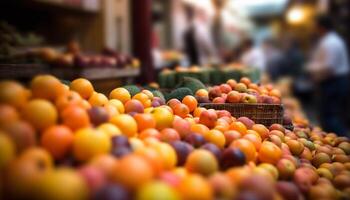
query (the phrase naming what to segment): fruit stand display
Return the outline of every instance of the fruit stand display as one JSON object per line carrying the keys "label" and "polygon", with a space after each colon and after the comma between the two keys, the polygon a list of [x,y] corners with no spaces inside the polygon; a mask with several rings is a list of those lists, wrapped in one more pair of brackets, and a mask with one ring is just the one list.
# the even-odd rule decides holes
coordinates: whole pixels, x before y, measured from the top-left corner
{"label": "fruit stand display", "polygon": [[[68,85],[62,84],[56,77],[49,75],[41,75],[33,78],[28,88],[15,81],[0,81],[0,191],[1,199],[34,199],[47,200],[56,199],[73,200],[96,199],[187,199],[266,199],[350,199],[350,142],[348,137],[340,137],[333,133],[326,133],[319,128],[311,126],[305,119],[292,117],[295,128],[291,130],[285,129],[282,124],[265,125],[256,123],[247,117],[238,117],[225,110],[206,109],[200,106],[199,100],[221,98],[229,102],[249,95],[256,96],[252,93],[248,93],[248,89],[257,90],[259,95],[249,104],[256,104],[262,94],[272,101],[281,102],[280,93],[270,85],[254,86],[249,78],[242,78],[238,83],[231,80],[224,84],[207,89],[201,82],[196,79],[185,77],[176,89],[168,94],[164,94],[157,89],[157,83],[142,88],[130,85],[113,89],[107,96],[96,91],[89,80],[82,78],[76,79]],[[287,108],[289,113],[295,114],[301,112],[293,101],[289,100]]]}

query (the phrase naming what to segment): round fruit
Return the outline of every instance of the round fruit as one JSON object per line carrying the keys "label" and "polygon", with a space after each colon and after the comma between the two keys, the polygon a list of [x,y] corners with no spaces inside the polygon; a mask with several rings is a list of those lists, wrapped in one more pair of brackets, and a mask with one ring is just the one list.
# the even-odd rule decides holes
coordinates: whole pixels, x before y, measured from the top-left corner
{"label": "round fruit", "polygon": [[198,104],[198,103],[195,97],[191,96],[192,95],[188,95],[184,97],[182,101],[182,103],[186,105],[189,109],[190,112],[193,112],[197,106]]}
{"label": "round fruit", "polygon": [[218,169],[218,164],[216,159],[214,155],[210,152],[206,150],[202,149],[197,149],[199,150],[195,150],[189,155],[185,164],[186,169],[190,172],[202,174],[202,175],[207,176],[217,171]]}
{"label": "round fruit", "polygon": [[42,130],[56,124],[57,118],[57,112],[53,104],[50,102],[46,100],[38,99],[34,99],[29,102],[25,107],[23,111],[23,117],[31,123],[36,129],[41,130]]}
{"label": "round fruit", "polygon": [[198,175],[188,175],[183,179],[178,187],[179,194],[180,194],[182,199],[193,199],[209,200],[213,199],[213,193],[212,189],[209,184],[205,179]]}
{"label": "round fruit", "polygon": [[74,134],[73,149],[74,156],[77,160],[82,161],[87,161],[94,157],[95,156],[109,152],[111,148],[111,141],[109,137],[102,132],[101,131],[89,128],[84,128],[86,129],[81,129],[79,130]]}
{"label": "round fruit", "polygon": [[329,155],[325,153],[324,153],[320,152],[322,153],[318,153],[313,157],[312,162],[312,164],[317,167],[324,163],[331,163],[331,159]]}
{"label": "round fruit", "polygon": [[10,138],[6,135],[2,133],[0,133],[0,170],[1,170],[9,164],[11,160],[13,160],[15,156],[15,147]]}
{"label": "round fruit", "polygon": [[109,98],[112,99],[116,99],[120,101],[124,104],[127,103],[125,102],[131,99],[131,96],[129,92],[124,88],[117,88],[113,90],[112,90],[109,95]]}
{"label": "round fruit", "polygon": [[137,133],[137,123],[134,118],[129,115],[125,114],[121,114],[111,118],[110,122],[114,124],[121,130],[122,134],[127,135],[125,136],[131,137],[135,136]]}
{"label": "round fruit", "polygon": [[123,114],[125,111],[125,109],[123,104],[120,100],[114,99],[110,99],[112,100],[109,100],[108,104],[114,106],[116,108],[117,108],[119,114]]}
{"label": "round fruit", "polygon": [[90,120],[90,121],[94,126],[98,126],[103,123],[107,122],[109,119],[109,114],[105,108],[103,107],[99,107],[95,106],[87,110]]}
{"label": "round fruit", "polygon": [[229,146],[231,147],[240,149],[245,155],[247,162],[253,161],[253,163],[256,159],[256,150],[254,144],[249,141],[245,139],[239,139],[234,141],[233,141],[231,145]]}
{"label": "round fruit", "polygon": [[107,104],[108,103],[108,99],[104,94],[100,93],[94,92],[90,97],[88,100],[89,103],[93,106],[103,106]]}
{"label": "round fruit", "polygon": [[147,108],[151,106],[151,99],[144,93],[139,93],[137,94],[131,98],[139,101],[143,104],[144,108]]}
{"label": "round fruit", "polygon": [[216,145],[220,148],[223,148],[225,146],[226,140],[224,134],[220,131],[213,129],[209,131],[204,135],[204,136],[207,142],[210,142]]}
{"label": "round fruit", "polygon": [[188,107],[185,104],[181,103],[182,104],[178,104],[173,107],[174,114],[179,116],[183,118],[187,117],[187,115],[188,115],[190,111]]}
{"label": "round fruit", "polygon": [[279,172],[280,177],[283,179],[288,179],[292,178],[294,173],[296,169],[296,167],[293,162],[285,158],[282,159],[278,161],[276,166]]}
{"label": "round fruit", "polygon": [[9,105],[3,104],[1,104],[0,107],[0,127],[4,127],[6,125],[16,121],[19,119],[19,116],[15,108]]}
{"label": "round fruit", "polygon": [[79,93],[81,97],[85,99],[89,99],[90,97],[94,92],[94,88],[90,81],[86,79],[82,78],[78,78],[78,79],[73,80],[70,85],[70,89]]}
{"label": "round fruit", "polygon": [[72,105],[70,106],[69,106],[62,111],[61,116],[63,123],[63,124],[67,126],[73,130],[79,130],[77,129],[88,127],[90,124],[90,120],[87,111],[82,108],[77,106]]}
{"label": "round fruit", "polygon": [[54,100],[58,97],[63,94],[64,90],[62,83],[55,77],[51,75],[38,75],[31,81],[30,86],[32,92],[32,96],[35,98],[40,98],[49,100],[53,101]]}
{"label": "round fruit", "polygon": [[151,147],[155,148],[160,155],[161,160],[162,158],[164,169],[168,170],[172,169],[176,166],[177,162],[177,155],[175,150],[169,144],[165,143],[156,143],[151,145],[153,146]]}
{"label": "round fruit", "polygon": [[243,135],[245,135],[247,131],[247,130],[246,126],[241,122],[238,121],[231,123],[230,128],[230,130],[234,130],[237,131]]}
{"label": "round fruit", "polygon": [[276,164],[281,157],[282,156],[282,152],[280,148],[273,143],[268,141],[264,141],[261,146],[259,150],[258,157],[261,162],[265,162],[273,164]]}
{"label": "round fruit", "polygon": [[153,172],[152,168],[146,160],[140,156],[136,155],[127,155],[119,160],[118,164],[116,166],[112,175],[112,180],[121,184],[131,189],[135,189],[140,187],[142,185],[146,184],[152,180],[153,176]]}
{"label": "round fruit", "polygon": [[17,108],[22,108],[27,102],[29,96],[28,93],[24,87],[20,84],[14,81],[1,81],[0,84],[0,103],[8,104],[13,106]]}
{"label": "round fruit", "polygon": [[170,128],[172,125],[172,121],[173,123],[174,116],[169,110],[164,107],[155,107],[151,112],[151,113],[156,121],[156,128],[159,130],[161,130],[165,128]]}
{"label": "round fruit", "polygon": [[161,182],[151,182],[141,187],[136,196],[136,199],[139,200],[147,200],[154,199],[159,200],[163,199],[170,200],[180,200],[180,199],[177,192],[172,188],[166,184]]}
{"label": "round fruit", "polygon": [[146,129],[151,128],[155,128],[156,126],[156,122],[152,115],[148,113],[143,113],[145,114],[138,114],[134,115],[134,118],[136,122],[138,127],[138,131],[140,132]]}
{"label": "round fruit", "polygon": [[50,152],[54,159],[59,160],[63,158],[70,150],[73,143],[73,138],[74,138],[73,134],[69,128],[65,126],[61,125],[56,125],[58,126],[53,126],[49,128],[44,131],[41,137],[41,145],[49,152]]}
{"label": "round fruit", "polygon": [[169,143],[173,141],[175,141],[180,140],[180,136],[176,130],[172,128],[167,128],[163,129],[160,133],[160,137],[161,141],[163,141]]}
{"label": "round fruit", "polygon": [[33,193],[36,198],[34,199],[51,200],[58,200],[62,199],[69,200],[83,200],[88,198],[88,188],[82,177],[74,171],[69,169],[58,169],[44,174],[35,184]]}
{"label": "round fruit", "polygon": [[246,163],[246,157],[244,153],[238,148],[228,147],[230,148],[227,148],[223,151],[221,161],[221,165],[224,170],[231,168],[231,167],[242,166]]}

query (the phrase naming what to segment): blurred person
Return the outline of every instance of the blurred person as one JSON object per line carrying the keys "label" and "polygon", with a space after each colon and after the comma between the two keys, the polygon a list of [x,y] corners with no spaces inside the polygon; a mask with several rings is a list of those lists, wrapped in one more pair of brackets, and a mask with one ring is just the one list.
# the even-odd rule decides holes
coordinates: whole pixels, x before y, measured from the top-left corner
{"label": "blurred person", "polygon": [[265,60],[265,71],[271,80],[276,80],[282,75],[284,58],[281,49],[278,47],[277,42],[275,39],[269,38],[270,39],[265,39],[263,42],[263,52]]}
{"label": "blurred person", "polygon": [[211,34],[209,28],[209,20],[204,11],[199,9],[196,10],[193,6],[185,6],[186,17],[189,24],[184,34],[184,38],[185,52],[187,55],[191,65],[202,65],[210,63],[216,63],[217,61],[216,49],[212,40]]}
{"label": "blurred person", "polygon": [[240,59],[242,63],[243,64],[248,67],[251,67],[259,69],[262,72],[266,71],[265,70],[265,59],[264,54],[261,48],[256,46],[254,46],[254,43],[252,39],[247,39],[243,42],[242,47],[242,54]]}
{"label": "blurred person", "polygon": [[321,96],[320,101],[320,118],[322,127],[329,132],[334,132],[340,135],[344,135],[348,134],[344,116],[345,108],[347,103],[346,99],[349,92],[349,61],[346,46],[344,40],[334,31],[332,20],[327,16],[318,16],[316,19],[316,30],[320,37],[315,49],[311,61],[306,67],[318,88]]}

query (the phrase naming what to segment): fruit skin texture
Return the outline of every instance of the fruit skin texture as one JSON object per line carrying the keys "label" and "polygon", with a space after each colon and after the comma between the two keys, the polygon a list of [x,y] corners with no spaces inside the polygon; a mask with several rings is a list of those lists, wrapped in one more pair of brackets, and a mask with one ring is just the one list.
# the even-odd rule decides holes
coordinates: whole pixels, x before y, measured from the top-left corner
{"label": "fruit skin texture", "polygon": [[11,160],[13,160],[15,156],[15,147],[10,138],[6,135],[0,132],[0,170],[1,170],[9,164]]}
{"label": "fruit skin texture", "polygon": [[84,128],[86,129],[81,129],[79,130],[74,134],[73,151],[75,158],[80,161],[87,161],[94,157],[95,156],[109,152],[111,148],[111,143],[110,139],[107,135],[100,131],[94,129],[88,128]]}
{"label": "fruit skin texture", "polygon": [[256,150],[254,144],[249,141],[245,139],[239,139],[234,141],[233,141],[231,145],[229,146],[231,147],[240,149],[245,155],[247,163],[248,162],[257,160],[256,159]]}
{"label": "fruit skin texture", "polygon": [[182,101],[182,103],[186,105],[189,109],[190,112],[193,112],[197,106],[198,104],[198,103],[195,97],[188,95],[184,97]]}
{"label": "fruit skin texture", "polygon": [[18,83],[14,81],[1,81],[0,84],[0,103],[3,103],[11,105],[17,108],[22,108],[26,103],[28,99],[28,95],[29,96],[26,90],[23,86]]}
{"label": "fruit skin texture", "polygon": [[35,184],[34,187],[34,193],[35,199],[50,200],[83,200],[88,198],[88,188],[82,177],[73,170],[61,168],[44,174]]}
{"label": "fruit skin texture", "polygon": [[152,182],[141,187],[137,194],[136,199],[139,200],[148,200],[152,199],[157,200],[164,200],[162,199],[171,200],[180,200],[178,193],[172,188],[168,185],[164,183],[160,182]]}
{"label": "fruit skin texture", "polygon": [[214,127],[217,120],[217,115],[215,111],[213,110],[205,110],[201,112],[199,119],[199,123],[206,125],[208,128],[212,128]]}
{"label": "fruit skin texture", "polygon": [[53,101],[54,100],[59,96],[63,94],[63,86],[59,80],[53,76],[49,75],[38,75],[31,81],[30,86],[32,92],[32,96],[35,98],[40,98],[49,100]]}
{"label": "fruit skin texture", "polygon": [[63,124],[67,126],[73,130],[77,130],[81,128],[88,127],[90,124],[90,120],[87,111],[77,106],[70,106],[66,108],[62,111],[61,117],[63,121]]}
{"label": "fruit skin texture", "polygon": [[185,165],[186,169],[190,172],[197,173],[199,173],[205,176],[207,176],[217,171],[218,169],[218,164],[216,159],[214,155],[210,152],[206,150],[200,149],[193,151],[188,157]]}
{"label": "fruit skin texture", "polygon": [[276,164],[281,157],[282,156],[282,152],[280,148],[273,143],[272,142],[264,141],[260,147],[258,157],[261,162],[266,162],[272,164]]}
{"label": "fruit skin texture", "polygon": [[284,158],[284,159],[279,160],[276,166],[279,172],[279,176],[283,179],[288,179],[292,177],[296,169],[296,168],[292,161],[289,160]]}
{"label": "fruit skin texture", "polygon": [[64,158],[64,156],[68,153],[72,146],[74,137],[73,134],[70,129],[65,126],[61,125],[57,125],[59,126],[53,126],[44,131],[41,138],[41,144],[46,150],[50,152],[53,157],[57,160]]}
{"label": "fruit skin texture", "polygon": [[112,175],[112,180],[121,184],[126,187],[131,189],[135,189],[146,183],[151,181],[153,177],[153,172],[151,167],[147,162],[147,161],[140,156],[136,155],[127,155],[120,160],[116,166]]}
{"label": "fruit skin texture", "polygon": [[165,128],[170,128],[172,125],[174,119],[174,115],[167,109],[162,107],[158,107],[153,110],[152,110],[151,114],[152,114],[156,121],[156,128],[159,130],[161,130]]}
{"label": "fruit skin texture", "polygon": [[130,95],[129,91],[124,88],[117,88],[113,90],[112,90],[109,95],[110,100],[111,99],[115,99],[119,100],[123,103],[125,104],[126,102],[127,101],[131,99],[131,95]]}
{"label": "fruit skin texture", "polygon": [[23,111],[23,115],[25,119],[29,121],[36,129],[41,130],[47,128],[52,125],[56,124],[57,118],[58,118],[56,109],[52,103],[46,100],[40,99],[34,99],[29,102],[25,107]]}
{"label": "fruit skin texture", "polygon": [[187,175],[181,182],[178,188],[179,194],[180,194],[182,199],[187,200],[209,200],[213,199],[213,193],[212,189],[205,179],[198,175]]}
{"label": "fruit skin texture", "polygon": [[127,135],[125,136],[131,137],[135,136],[137,133],[137,124],[134,118],[129,115],[125,114],[120,114],[122,115],[118,115],[110,119],[110,122],[114,124],[121,130],[122,134]]}
{"label": "fruit skin texture", "polygon": [[89,99],[89,97],[93,94],[94,90],[94,88],[90,81],[87,80],[83,78],[79,78],[74,80],[73,80],[70,85],[70,89],[79,93],[81,97],[85,99]]}
{"label": "fruit skin texture", "polygon": [[7,134],[11,139],[14,142],[17,153],[21,152],[29,147],[34,146],[36,143],[36,135],[35,130],[30,123],[20,120],[7,124],[4,128],[5,134]]}

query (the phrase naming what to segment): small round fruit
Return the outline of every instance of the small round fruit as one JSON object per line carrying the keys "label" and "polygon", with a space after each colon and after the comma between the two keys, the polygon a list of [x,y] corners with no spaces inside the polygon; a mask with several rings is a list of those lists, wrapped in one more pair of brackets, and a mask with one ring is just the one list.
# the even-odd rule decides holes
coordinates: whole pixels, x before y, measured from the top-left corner
{"label": "small round fruit", "polygon": [[128,188],[133,189],[139,188],[142,185],[146,184],[152,180],[153,176],[153,172],[152,168],[149,164],[145,159],[138,155],[134,155],[130,154],[130,155],[125,156],[119,160],[118,164],[115,167],[114,172],[112,175],[112,180],[119,183]]}
{"label": "small round fruit", "polygon": [[53,126],[49,128],[44,131],[41,137],[41,145],[49,152],[50,152],[54,159],[58,160],[63,159],[65,155],[69,152],[72,146],[74,137],[73,134],[69,128],[63,125],[56,125],[58,126]]}
{"label": "small round fruit", "polygon": [[182,103],[186,105],[189,109],[190,112],[193,112],[197,106],[198,104],[198,103],[195,97],[191,96],[192,95],[188,95],[184,97],[182,101]]}
{"label": "small round fruit", "polygon": [[246,163],[246,157],[244,153],[238,148],[228,147],[230,148],[227,148],[223,151],[221,161],[221,168],[225,170],[231,168],[231,167],[242,166]]}
{"label": "small round fruit", "polygon": [[266,162],[272,164],[276,164],[281,157],[282,156],[282,152],[280,148],[273,143],[268,141],[264,141],[261,146],[259,150],[258,157],[261,162]]}
{"label": "small round fruit", "polygon": [[88,100],[89,103],[93,106],[103,106],[107,104],[108,103],[108,99],[104,94],[100,93],[94,92],[90,97]]}
{"label": "small round fruit", "polygon": [[14,81],[1,81],[0,84],[0,103],[8,104],[13,106],[17,108],[21,108],[27,103],[29,95],[28,94],[27,90],[20,84]]}
{"label": "small round fruit", "polygon": [[2,133],[0,133],[0,170],[1,170],[9,164],[15,157],[15,145],[13,144],[11,139],[6,135]]}
{"label": "small round fruit", "polygon": [[125,136],[131,137],[135,136],[137,133],[137,124],[134,118],[129,115],[125,114],[121,114],[111,118],[110,122],[114,124],[121,130],[122,134],[127,135]]}
{"label": "small round fruit", "polygon": [[292,178],[294,173],[296,169],[296,167],[293,162],[285,158],[282,158],[282,159],[278,161],[276,166],[279,172],[280,179],[281,178],[286,180]]}
{"label": "small round fruit", "polygon": [[182,103],[180,104],[178,104],[173,107],[174,114],[180,116],[182,118],[188,117],[187,116],[190,112],[189,108],[184,104]]}
{"label": "small round fruit", "polygon": [[94,88],[90,81],[86,79],[82,78],[78,78],[78,79],[73,80],[70,85],[70,89],[79,93],[81,97],[85,99],[89,99],[92,94],[93,94],[94,90]]}
{"label": "small round fruit", "polygon": [[188,175],[181,181],[179,186],[178,187],[179,194],[180,194],[182,199],[192,199],[209,200],[213,199],[213,193],[212,188],[211,188],[209,183],[202,177],[198,175]]}
{"label": "small round fruit", "polygon": [[204,135],[204,136],[207,142],[210,142],[216,145],[220,148],[223,148],[224,147],[226,142],[224,134],[220,131],[213,129],[209,131]]}
{"label": "small round fruit", "polygon": [[82,161],[87,161],[94,157],[95,156],[107,153],[110,151],[112,145],[111,142],[110,138],[102,132],[94,129],[88,128],[84,128],[86,129],[81,129],[79,130],[74,134],[73,149],[74,156],[77,160]]}
{"label": "small round fruit", "polygon": [[137,193],[136,198],[138,200],[144,200],[157,199],[162,200],[160,199],[173,200],[180,200],[179,195],[176,190],[173,189],[173,188],[166,184],[162,182],[151,182],[141,187]]}
{"label": "small round fruit", "polygon": [[165,128],[170,128],[172,125],[173,119],[174,121],[174,116],[169,110],[164,107],[155,107],[151,112],[151,113],[156,121],[156,128],[159,130],[161,130]]}
{"label": "small round fruit", "polygon": [[67,126],[73,130],[78,130],[78,129],[87,127],[90,125],[90,121],[89,116],[86,110],[82,108],[77,106],[72,105],[70,106],[69,106],[62,111],[61,116],[63,123],[63,124]]}
{"label": "small round fruit", "polygon": [[206,150],[202,149],[197,149],[199,150],[194,150],[188,157],[186,162],[185,165],[186,168],[189,172],[203,174],[201,175],[207,176],[217,171],[218,169],[218,164],[216,159],[214,155],[210,152]]}
{"label": "small round fruit", "polygon": [[240,139],[233,141],[230,147],[237,148],[239,149],[245,154],[247,162],[253,161],[253,163],[256,159],[256,150],[254,144],[249,141],[245,139]]}
{"label": "small round fruit", "polygon": [[36,129],[41,130],[42,130],[56,124],[57,118],[57,112],[53,104],[50,102],[46,100],[40,99],[34,99],[29,102],[25,107],[23,111],[23,117],[31,123]]}
{"label": "small round fruit", "polygon": [[331,159],[329,155],[325,153],[324,153],[320,152],[322,153],[318,153],[313,157],[312,162],[312,164],[317,167],[324,163],[331,163]]}
{"label": "small round fruit", "polygon": [[55,77],[51,75],[38,75],[31,81],[30,86],[32,93],[33,98],[38,98],[45,99],[53,101],[54,100],[58,97],[63,94],[64,90],[62,83]]}
{"label": "small round fruit", "polygon": [[112,90],[109,95],[109,98],[112,99],[116,99],[120,101],[124,104],[127,103],[125,102],[131,99],[131,95],[130,95],[129,91],[124,88],[117,88],[113,90]]}

